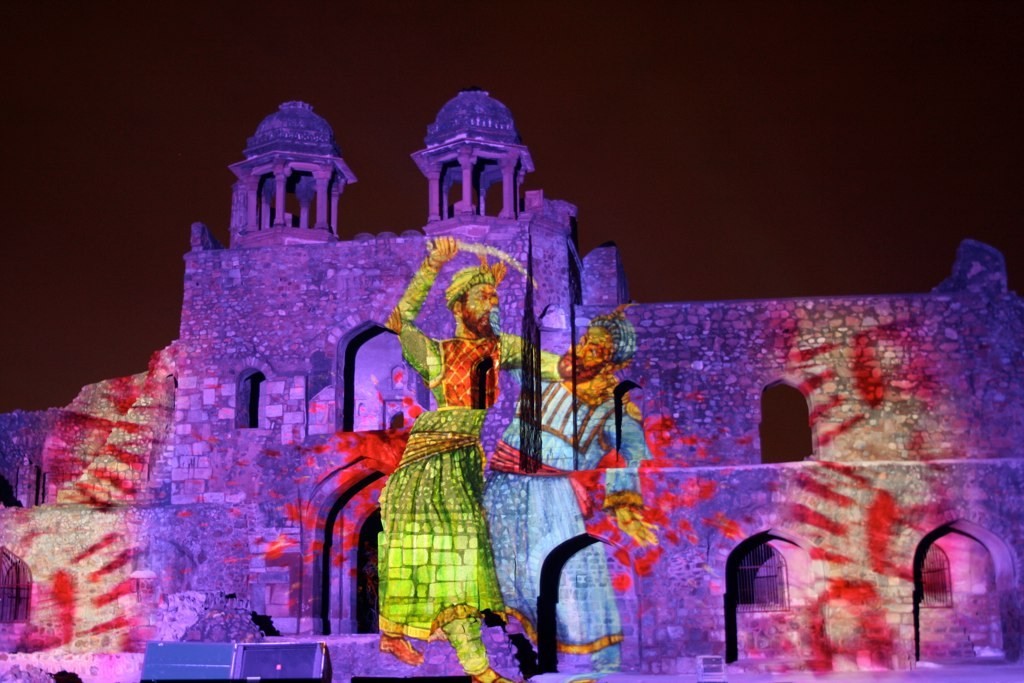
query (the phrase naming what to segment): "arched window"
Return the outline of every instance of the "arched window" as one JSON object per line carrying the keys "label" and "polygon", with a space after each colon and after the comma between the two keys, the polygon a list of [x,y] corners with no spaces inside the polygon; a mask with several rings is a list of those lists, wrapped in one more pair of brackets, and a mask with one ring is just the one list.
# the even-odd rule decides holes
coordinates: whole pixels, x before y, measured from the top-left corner
{"label": "arched window", "polygon": [[5,548],[0,548],[0,623],[21,622],[28,620],[29,603],[31,588],[31,576],[27,565],[19,558]]}
{"label": "arched window", "polygon": [[430,393],[419,373],[404,359],[400,339],[395,333],[377,324],[367,323],[354,329],[339,342],[337,376],[341,383],[338,401],[339,423],[343,431],[369,431],[403,427],[411,424],[418,413],[417,406],[426,407],[430,405]]}
{"label": "arched window", "polygon": [[921,568],[921,607],[944,607],[948,608],[953,606],[951,577],[948,557],[942,549],[933,543],[928,549],[924,557]]}
{"label": "arched window", "polygon": [[494,404],[494,378],[492,375],[494,364],[492,358],[486,358],[475,366],[473,375],[472,394],[472,407],[475,409],[485,409]]}
{"label": "arched window", "polygon": [[266,379],[265,375],[261,372],[256,370],[250,370],[243,373],[239,381],[236,402],[236,428],[258,428],[260,416],[260,402],[262,386]]}
{"label": "arched window", "polygon": [[813,453],[807,399],[801,391],[783,382],[777,382],[766,386],[762,393],[760,434],[761,452],[761,462],[767,464],[802,461]]}
{"label": "arched window", "polygon": [[46,485],[46,476],[41,467],[37,466],[34,466],[34,471],[35,475],[34,480],[34,505],[40,505],[45,503]]}
{"label": "arched window", "polygon": [[[988,649],[1001,650],[1006,644],[1005,596],[1012,594],[1015,584],[1015,561],[1003,540],[986,529],[966,520],[961,519],[943,525],[924,536],[916,548],[913,559],[913,612],[916,659],[930,660],[940,657],[973,657],[978,650]],[[966,631],[963,624],[971,624]]]}
{"label": "arched window", "polygon": [[618,384],[614,391],[615,429],[615,447],[617,451],[621,450],[622,442],[622,427],[624,411],[628,392],[635,388],[639,388],[639,385],[631,381],[627,380]]}
{"label": "arched window", "polygon": [[[811,628],[808,614],[800,609],[813,597],[810,591],[810,557],[796,543],[769,531],[756,534],[741,542],[727,557],[725,567],[725,653],[727,663],[768,651],[782,651],[789,646],[783,632],[773,626],[766,630],[765,625],[780,623],[780,617],[793,628],[806,630]],[[781,615],[771,613],[786,612]],[[789,575],[791,568],[794,576]]]}
{"label": "arched window", "polygon": [[766,542],[752,547],[740,560],[736,569],[736,595],[738,611],[771,611],[788,609],[786,569],[783,557]]}

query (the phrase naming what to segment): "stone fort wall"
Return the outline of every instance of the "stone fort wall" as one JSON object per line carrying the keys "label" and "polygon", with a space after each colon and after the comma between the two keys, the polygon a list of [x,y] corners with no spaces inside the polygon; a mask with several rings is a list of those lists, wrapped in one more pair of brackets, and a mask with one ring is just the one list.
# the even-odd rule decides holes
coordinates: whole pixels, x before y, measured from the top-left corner
{"label": "stone fort wall", "polygon": [[[289,103],[262,124],[247,160],[236,165],[231,247],[222,248],[203,225],[194,225],[185,271],[180,334],[141,374],[90,385],[65,409],[0,416],[0,473],[7,483],[0,515],[0,648],[13,652],[88,654],[140,651],[147,639],[260,639],[249,610],[292,637],[325,637],[350,674],[445,675],[461,672],[450,650],[433,643],[416,671],[376,652],[376,636],[361,621],[374,607],[361,577],[373,573],[379,494],[403,452],[412,420],[432,403],[393,344],[371,342],[425,255],[429,238],[446,235],[511,262],[500,291],[503,332],[536,330],[543,351],[568,352],[594,318],[621,310],[636,330],[637,353],[617,370],[619,411],[642,426],[642,462],[625,473],[602,467],[569,474],[594,510],[584,518],[587,539],[601,542],[622,625],[622,669],[653,673],[691,673],[696,654],[719,654],[756,666],[809,670],[911,668],[916,658],[1021,657],[1024,537],[1024,301],[1007,290],[1002,256],[988,246],[965,241],[947,280],[925,294],[744,301],[631,304],[617,248],[606,244],[580,259],[574,245],[576,207],[533,192],[513,202],[531,161],[503,104],[486,99],[496,122],[478,160],[443,135],[417,156],[433,196],[425,230],[338,241],[327,222],[342,182],[354,181],[329,128],[306,104]],[[612,474],[636,480],[638,505],[658,543],[642,544],[624,532],[604,503]],[[465,252],[444,267],[416,322],[431,337],[446,338],[454,326],[442,294],[454,271],[478,260]],[[524,394],[516,372],[504,372],[481,438],[490,455]],[[356,429],[355,391],[384,416],[379,429]],[[315,153],[286,136],[275,151],[275,133],[300,124],[317,132]],[[922,579],[927,556],[946,568],[941,591]],[[486,188],[501,183],[501,216],[484,216]],[[588,671],[588,656],[562,653],[561,671]],[[777,447],[774,434],[806,431],[805,445]],[[304,204],[299,215],[275,213],[290,191]],[[773,402],[780,395],[795,399],[796,412],[777,418]],[[484,638],[499,650],[505,636],[492,627]],[[579,585],[606,579],[598,573],[572,577]],[[506,670],[513,665],[508,648],[494,660]],[[510,633],[535,636],[513,618]],[[487,94],[469,90],[458,97],[481,101]],[[455,183],[478,183],[450,196]]]}

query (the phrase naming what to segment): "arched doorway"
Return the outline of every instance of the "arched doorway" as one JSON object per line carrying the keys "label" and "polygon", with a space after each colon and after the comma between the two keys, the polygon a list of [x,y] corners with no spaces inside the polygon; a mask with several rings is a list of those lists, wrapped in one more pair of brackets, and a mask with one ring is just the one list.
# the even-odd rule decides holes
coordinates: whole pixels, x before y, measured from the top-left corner
{"label": "arched doorway", "polygon": [[805,659],[811,655],[814,639],[819,636],[812,627],[814,620],[808,610],[812,609],[811,590],[814,581],[809,555],[793,541],[768,530],[744,540],[731,552],[726,562],[726,590],[724,598],[725,616],[726,662],[752,658],[786,658]]}
{"label": "arched doorway", "polygon": [[[379,512],[376,508],[360,516],[359,511],[350,509],[349,503],[361,493],[369,493],[371,485],[384,477],[383,473],[372,472],[342,490],[334,501],[323,521],[321,554],[317,567],[318,571],[316,611],[320,624],[320,633],[324,635],[339,632],[361,632],[358,616],[359,605],[358,570],[354,590],[346,596],[346,586],[352,586],[350,577],[342,570],[344,566],[358,566],[358,551],[362,544],[363,534],[371,534],[372,519],[375,514],[379,526]],[[361,528],[359,536],[346,548],[343,525],[338,523],[349,519],[350,529]],[[376,540],[371,550],[376,551]]]}
{"label": "arched doorway", "polygon": [[379,325],[368,324],[341,342],[338,356],[340,360],[339,375],[342,381],[341,400],[339,404],[342,431],[368,431],[386,429],[412,424],[415,416],[414,405],[430,406],[430,395],[419,374],[412,370],[404,360],[398,335]]}
{"label": "arched doorway", "polygon": [[[604,540],[586,533],[565,541],[551,550],[541,565],[536,617],[536,634],[539,673],[558,672],[559,653],[587,656],[588,660],[599,659],[611,660],[608,656],[614,652],[614,664],[618,666],[623,618],[618,607],[623,598],[613,586]],[[629,575],[630,591],[635,583],[631,569],[623,568]],[[565,641],[586,641],[578,646]],[[597,625],[596,629],[585,625],[589,623]],[[632,621],[635,614],[624,617]],[[613,639],[606,636],[615,633]]]}
{"label": "arched doorway", "polygon": [[918,660],[956,660],[985,656],[1000,657],[1004,655],[1003,621],[1001,616],[1002,588],[1006,588],[1006,574],[1012,574],[1012,564],[1004,545],[992,534],[970,523],[958,521],[937,528],[923,538],[915,552],[913,570],[914,583],[913,604],[915,632],[915,655]]}
{"label": "arched doorway", "polygon": [[379,534],[383,531],[380,510],[378,507],[364,522],[360,530],[356,566],[356,633],[379,633],[379,599],[378,544]]}

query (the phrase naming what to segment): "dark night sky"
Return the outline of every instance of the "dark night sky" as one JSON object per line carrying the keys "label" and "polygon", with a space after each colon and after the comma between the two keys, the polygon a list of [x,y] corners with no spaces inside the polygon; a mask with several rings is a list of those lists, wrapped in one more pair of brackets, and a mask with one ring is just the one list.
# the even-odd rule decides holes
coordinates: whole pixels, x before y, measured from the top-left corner
{"label": "dark night sky", "polygon": [[203,220],[226,242],[232,177],[228,170],[261,119],[284,101],[301,98],[329,121],[359,182],[346,190],[339,209],[342,235],[421,227],[426,217],[426,183],[411,161],[438,109],[463,86],[479,85],[510,107],[537,167],[526,186],[579,205],[581,252],[613,239],[623,251],[633,297],[641,302],[927,291],[948,275],[958,241],[971,236],[1003,250],[1015,290],[1024,284],[1024,2],[825,3],[621,2],[277,2],[174,2],[158,13],[143,3],[4,3],[2,10],[3,243],[0,411],[64,405],[87,383],[145,370],[149,354],[177,337],[184,255],[192,221]]}

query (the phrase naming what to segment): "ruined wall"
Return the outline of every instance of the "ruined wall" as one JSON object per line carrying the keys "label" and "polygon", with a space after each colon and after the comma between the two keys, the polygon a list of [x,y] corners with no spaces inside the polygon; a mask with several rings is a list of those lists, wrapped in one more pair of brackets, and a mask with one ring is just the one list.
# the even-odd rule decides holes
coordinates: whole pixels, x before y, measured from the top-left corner
{"label": "ruined wall", "polygon": [[[783,660],[788,668],[905,668],[914,658],[917,639],[923,656],[942,658],[994,652],[1017,658],[1021,649],[1020,556],[1024,549],[1019,495],[1024,484],[1020,458],[1024,313],[1016,295],[953,280],[929,295],[632,305],[624,313],[638,331],[638,354],[617,376],[634,382],[650,457],[638,471],[647,518],[660,544],[642,546],[623,533],[603,506],[600,472],[583,473],[595,506],[586,530],[604,543],[623,627],[622,664],[625,669],[665,673],[692,671],[694,655],[736,650],[737,658]],[[358,629],[359,531],[376,508],[384,473],[400,458],[408,430],[339,432],[341,355],[366,322],[383,320],[425,252],[424,238],[407,236],[334,245],[197,251],[188,255],[182,339],[156,358],[147,373],[90,386],[66,409],[26,420],[7,416],[47,472],[46,507],[4,510],[3,544],[32,568],[33,610],[29,622],[2,628],[7,650],[132,651],[158,634],[221,633],[223,622],[196,627],[188,596],[234,594],[257,613],[269,615],[282,633],[351,633]],[[591,320],[616,308],[612,288],[583,290],[601,306],[569,307],[570,256],[562,234],[534,235],[534,266],[542,308],[541,341],[546,350],[562,353]],[[760,466],[761,390],[780,379],[805,394],[815,444],[811,462]],[[728,612],[730,559],[758,538],[776,547],[789,573],[785,609]],[[951,556],[954,608],[914,610],[914,553],[933,541]],[[258,428],[236,426],[238,375],[250,367],[266,373]],[[451,316],[441,297],[451,272],[476,260],[465,254],[444,269],[419,321],[433,337],[451,334]],[[488,453],[511,417],[520,389],[507,372],[483,435]],[[501,288],[505,330],[520,326],[525,279],[513,272]],[[619,271],[613,249],[585,259],[592,283]],[[526,262],[525,240],[511,231],[496,246]],[[423,673],[458,670],[449,656],[438,654]],[[588,669],[588,657],[562,654],[564,671]],[[10,470],[18,457],[13,446],[4,450]],[[388,364],[379,361],[366,371],[382,375]],[[353,635],[352,653],[369,647]]]}
{"label": "ruined wall", "polygon": [[[910,668],[915,659],[1021,655],[1024,532],[1024,301],[1006,290],[1005,264],[997,250],[968,240],[961,245],[951,276],[928,294],[631,305],[618,249],[606,243],[581,259],[575,250],[576,206],[518,187],[533,164],[506,107],[471,88],[443,108],[416,158],[431,186],[431,220],[422,230],[337,241],[324,216],[330,183],[353,182],[328,124],[303,103],[289,103],[264,120],[235,170],[231,248],[224,250],[203,224],[193,225],[185,272],[180,338],[154,356],[145,373],[89,385],[64,409],[0,416],[0,577],[0,651],[32,652],[34,665],[65,657],[92,680],[116,680],[138,669],[137,656],[89,667],[76,656],[139,651],[146,640],[251,641],[263,637],[252,617],[288,636],[330,636],[336,672],[365,675],[446,675],[464,671],[446,642],[423,643],[424,665],[414,668],[378,651],[377,552],[413,557],[390,579],[429,593],[493,562],[505,586],[509,625],[525,675],[536,647],[568,673],[602,668],[665,674],[693,672],[695,655],[708,654],[784,670]],[[466,463],[430,502],[455,524],[448,536],[423,526],[415,509],[392,506],[392,547],[377,546],[380,495],[406,448],[411,424],[432,402],[388,333],[375,337],[428,251],[430,238],[458,238],[462,252],[443,267],[415,322],[430,338],[449,338],[455,326],[443,294],[453,274],[487,254],[510,268],[499,288],[502,329],[561,357],[559,375],[524,387],[508,359],[479,438],[490,465],[483,510],[476,509],[477,460],[467,443],[438,428],[418,457],[438,457],[457,440]],[[483,634],[496,668],[510,674],[516,665],[504,631],[492,625]],[[782,387],[798,402],[795,420],[776,425],[764,391]],[[808,430],[806,449],[769,453],[770,433]],[[504,219],[485,215],[487,190],[501,176]],[[286,194],[298,200],[300,225],[317,197],[316,226],[294,229]],[[498,458],[497,442],[517,415],[521,423]],[[451,180],[467,182],[458,201]]]}
{"label": "ruined wall", "polygon": [[640,351],[627,374],[645,388],[644,415],[667,429],[662,451],[669,460],[691,464],[750,464],[760,462],[761,393],[769,385],[782,380],[807,396],[816,459],[846,462],[959,458],[1019,457],[1024,428],[1020,407],[1024,402],[1024,304],[1014,295],[986,296],[964,292],[950,294],[637,305],[627,311],[640,335]]}
{"label": "ruined wall", "polygon": [[5,507],[21,506],[26,507],[42,501],[45,495],[45,483],[43,478],[42,457],[45,439],[58,417],[59,411],[53,409],[45,411],[15,411],[11,413],[0,415],[0,475],[7,484],[1,483],[0,499]]}
{"label": "ruined wall", "polygon": [[158,483],[165,474],[161,461],[165,448],[169,445],[175,386],[174,352],[169,349],[153,354],[148,372],[89,385],[65,408],[58,411],[53,423],[46,433],[41,460],[45,479],[45,501],[103,506],[118,503],[137,504],[162,501],[163,496]]}
{"label": "ruined wall", "polygon": [[[175,404],[175,442],[171,464],[170,501],[176,504],[199,502],[240,502],[261,489],[260,462],[264,449],[274,453],[311,435],[329,435],[340,429],[341,371],[346,345],[369,326],[382,324],[425,255],[425,238],[404,236],[312,246],[192,251],[187,257]],[[566,310],[567,246],[564,236],[540,225],[532,239],[538,308],[554,305]],[[451,334],[452,318],[443,303],[443,291],[453,270],[478,262],[476,255],[461,255],[442,272],[419,320],[422,328],[440,339]],[[265,374],[259,429],[238,429],[235,424],[239,378],[249,368]],[[501,288],[503,327],[517,333],[522,326],[522,303],[526,288],[524,276],[512,268]],[[505,223],[488,232],[488,243],[525,265],[529,262],[523,228]],[[511,410],[518,388],[510,378],[503,381],[504,410]]]}
{"label": "ruined wall", "polygon": [[927,620],[942,628],[943,655],[975,656],[998,643],[1011,659],[1019,656],[1022,640],[1020,559],[1024,536],[1019,524],[1024,504],[1019,496],[1002,494],[1024,487],[1024,465],[1015,460],[1003,461],[848,465],[812,463],[768,467],[700,468],[655,471],[645,475],[645,495],[661,527],[661,546],[632,552],[639,584],[636,590],[643,597],[643,671],[672,673],[690,670],[693,655],[726,650],[727,561],[743,540],[765,533],[795,550],[787,559],[790,595],[787,609],[740,615],[733,637],[739,640],[741,658],[789,659],[809,669],[907,668],[914,659],[914,556],[925,537],[939,529],[948,532],[940,538],[980,539],[976,546],[986,562],[950,553],[953,574],[975,572],[975,579],[992,590],[975,592],[974,603],[955,598],[954,609],[921,609],[923,626]]}

